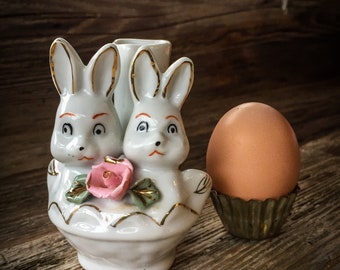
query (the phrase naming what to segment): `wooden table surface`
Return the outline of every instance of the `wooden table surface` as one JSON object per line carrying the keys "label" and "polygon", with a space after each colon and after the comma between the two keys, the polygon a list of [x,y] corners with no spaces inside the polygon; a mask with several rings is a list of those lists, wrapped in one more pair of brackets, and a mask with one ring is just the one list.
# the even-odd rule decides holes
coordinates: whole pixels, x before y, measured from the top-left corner
{"label": "wooden table surface", "polygon": [[123,1],[85,1],[1,0],[0,75],[1,124],[0,129],[0,214],[0,269],[80,269],[75,252],[50,221],[47,215],[47,195],[46,180],[47,166],[51,157],[49,147],[55,112],[59,99],[50,76],[48,62],[48,49],[54,38],[61,36],[70,41],[86,63],[99,47],[118,38],[126,37],[168,39],[173,43],[172,61],[182,56],[189,56],[195,63],[195,81],[189,98],[183,108],[182,113],[192,150],[182,168],[205,169],[205,154],[209,137],[219,118],[234,105],[249,101],[264,102],[279,110],[290,122],[297,135],[302,155],[302,166],[299,184],[301,189],[288,219],[277,237],[261,241],[247,241],[232,236],[222,225],[209,198],[199,219],[178,247],[175,261],[171,269],[340,269],[340,59],[340,3],[335,0],[300,0],[288,1],[288,11],[282,11],[280,0],[261,1]]}

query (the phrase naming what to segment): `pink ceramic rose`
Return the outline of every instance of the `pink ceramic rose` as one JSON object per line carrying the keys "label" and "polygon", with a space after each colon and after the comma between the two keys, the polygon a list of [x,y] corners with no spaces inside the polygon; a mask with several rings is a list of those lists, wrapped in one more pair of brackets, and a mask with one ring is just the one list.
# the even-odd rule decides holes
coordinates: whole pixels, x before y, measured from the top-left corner
{"label": "pink ceramic rose", "polygon": [[106,198],[114,200],[120,200],[124,197],[132,183],[133,167],[131,163],[126,159],[117,159],[107,156],[102,163],[92,166],[92,170],[90,172],[87,176],[86,183],[87,190],[94,196],[98,198]]}

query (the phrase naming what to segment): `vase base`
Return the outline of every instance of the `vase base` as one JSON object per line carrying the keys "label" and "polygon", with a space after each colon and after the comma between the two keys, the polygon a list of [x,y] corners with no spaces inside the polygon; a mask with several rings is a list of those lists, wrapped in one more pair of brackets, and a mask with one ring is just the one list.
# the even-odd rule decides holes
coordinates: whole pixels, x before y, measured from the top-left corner
{"label": "vase base", "polygon": [[126,266],[123,261],[121,264],[111,262],[107,260],[100,258],[91,257],[78,253],[78,258],[79,262],[84,269],[89,270],[99,270],[97,269],[106,270],[168,270],[171,266],[175,258],[175,250],[163,258],[159,258],[160,260],[152,262],[143,266],[131,265],[131,261]]}

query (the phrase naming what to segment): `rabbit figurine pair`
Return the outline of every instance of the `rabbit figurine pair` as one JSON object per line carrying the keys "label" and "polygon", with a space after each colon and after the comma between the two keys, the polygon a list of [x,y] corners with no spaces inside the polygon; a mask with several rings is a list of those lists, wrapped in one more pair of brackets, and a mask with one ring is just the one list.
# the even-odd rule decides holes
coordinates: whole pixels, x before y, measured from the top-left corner
{"label": "rabbit figurine pair", "polygon": [[[158,64],[161,60],[156,59],[154,49],[159,44],[164,45],[164,41],[142,40],[125,40],[104,45],[91,59],[86,66],[69,43],[60,37],[52,43],[50,51],[50,67],[53,81],[60,96],[60,103],[57,110],[51,142],[51,152],[54,158],[50,163],[47,177],[49,197],[48,213],[51,220],[70,243],[77,249],[79,262],[86,269],[169,269],[174,259],[176,246],[196,221],[210,192],[211,184],[210,178],[205,172],[193,169],[182,171],[178,168],[188,156],[189,146],[180,112],[182,106],[190,91],[193,81],[193,62],[185,57],[179,59],[163,72]],[[133,47],[130,57],[124,57],[120,50]],[[117,106],[122,99],[130,101],[131,106],[126,107]],[[122,83],[124,72],[128,81]],[[130,119],[126,124],[122,119]]]}

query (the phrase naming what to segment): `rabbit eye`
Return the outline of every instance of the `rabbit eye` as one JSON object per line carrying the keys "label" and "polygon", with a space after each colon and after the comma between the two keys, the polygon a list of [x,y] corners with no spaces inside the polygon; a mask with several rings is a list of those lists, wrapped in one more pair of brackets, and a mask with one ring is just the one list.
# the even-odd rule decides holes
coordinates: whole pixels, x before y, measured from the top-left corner
{"label": "rabbit eye", "polygon": [[137,131],[140,132],[147,132],[149,128],[149,126],[148,122],[144,121],[142,121],[138,124],[137,129]]}
{"label": "rabbit eye", "polygon": [[93,135],[100,135],[106,132],[104,125],[100,123],[99,123],[95,125],[93,129]]}
{"label": "rabbit eye", "polygon": [[170,124],[167,129],[168,133],[169,133],[173,134],[178,132],[177,126],[174,124]]}
{"label": "rabbit eye", "polygon": [[71,135],[73,134],[73,128],[71,124],[69,123],[64,123],[62,127],[62,134]]}

